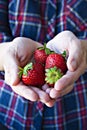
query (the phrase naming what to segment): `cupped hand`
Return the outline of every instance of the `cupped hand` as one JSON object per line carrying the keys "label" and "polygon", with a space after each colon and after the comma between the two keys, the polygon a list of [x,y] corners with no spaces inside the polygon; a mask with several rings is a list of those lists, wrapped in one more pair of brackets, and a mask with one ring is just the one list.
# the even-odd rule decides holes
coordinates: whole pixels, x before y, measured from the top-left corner
{"label": "cupped hand", "polygon": [[[46,104],[46,103],[50,101],[49,105],[47,106],[52,106],[53,102],[53,100],[51,100],[50,96],[45,91],[40,89],[35,86],[28,86],[24,85],[20,79],[18,74],[19,70],[19,66],[22,67],[23,67],[29,62],[32,60],[33,54],[36,48],[43,45],[41,45],[41,44],[34,41],[28,38],[25,38],[19,37],[17,38],[16,38],[11,42],[4,44],[3,45],[4,48],[6,48],[5,50],[6,50],[4,54],[3,55],[2,64],[3,62],[3,68],[5,72],[5,82],[9,85],[10,85],[14,92],[27,99],[31,101],[36,101],[40,100],[42,102]],[[7,45],[7,48],[6,47]]]}
{"label": "cupped hand", "polygon": [[76,80],[77,82],[77,80],[85,71],[87,67],[87,62],[86,64],[87,56],[87,44],[85,40],[81,40],[76,37],[72,32],[68,31],[64,31],[60,33],[56,36],[50,41],[47,43],[47,47],[59,53],[64,52],[62,51],[66,50],[67,56],[67,67],[68,69],[65,75],[55,83],[54,88],[49,88],[49,86],[46,90],[49,94],[51,98],[56,98],[54,99],[61,97],[65,95],[71,91],[73,89],[74,85],[73,85]]}

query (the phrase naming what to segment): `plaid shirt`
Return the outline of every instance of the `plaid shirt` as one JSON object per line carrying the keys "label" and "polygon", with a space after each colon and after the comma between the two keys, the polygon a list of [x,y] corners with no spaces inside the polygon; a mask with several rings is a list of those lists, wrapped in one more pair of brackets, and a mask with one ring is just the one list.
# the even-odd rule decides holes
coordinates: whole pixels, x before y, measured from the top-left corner
{"label": "plaid shirt", "polygon": [[[86,14],[87,6],[87,0],[0,0],[0,43],[10,41],[16,37],[20,36],[27,37],[28,37],[36,41],[38,41],[42,43],[49,41],[51,39],[57,34],[62,31],[67,29],[72,31],[78,38],[86,39],[87,37],[87,12]],[[59,99],[52,108],[46,107],[43,103],[39,102],[31,102],[16,94],[12,91],[11,87],[4,83],[4,76],[2,71],[0,74],[0,122],[2,123],[10,129],[8,130],[87,130],[87,72],[83,75],[77,80],[74,85],[74,89],[68,94]]]}

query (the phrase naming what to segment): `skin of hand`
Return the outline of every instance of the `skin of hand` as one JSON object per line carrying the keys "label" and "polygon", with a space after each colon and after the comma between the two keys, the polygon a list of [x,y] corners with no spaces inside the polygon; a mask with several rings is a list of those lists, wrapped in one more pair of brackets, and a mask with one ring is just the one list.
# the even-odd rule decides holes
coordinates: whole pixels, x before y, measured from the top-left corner
{"label": "skin of hand", "polygon": [[[48,102],[49,102],[48,105],[49,107],[53,106],[54,102],[55,101],[51,99],[48,93],[45,92],[45,91],[35,87],[31,86],[27,86],[22,83],[18,75],[19,70],[18,67],[18,66],[23,67],[30,61],[31,61],[33,56],[33,52],[35,51],[37,47],[42,46],[41,44],[34,41],[28,38],[18,37],[16,38],[12,41],[4,44],[5,43],[1,44],[0,45],[0,53],[1,51],[0,58],[0,70],[4,70],[5,72],[5,82],[9,85],[10,85],[13,91],[23,97],[31,101],[37,101],[39,100],[45,104]],[[46,85],[41,86],[43,87]]]}
{"label": "skin of hand", "polygon": [[73,88],[73,85],[76,80],[77,82],[77,80],[85,71],[87,67],[87,41],[85,40],[81,40],[76,37],[71,31],[65,30],[67,31],[64,31],[60,33],[56,36],[50,41],[47,43],[47,47],[59,53],[60,52],[64,52],[62,51],[66,50],[67,56],[67,66],[68,70],[66,74],[60,79],[55,83],[54,88],[52,88],[46,87],[45,91],[47,91],[49,93],[50,97],[56,99],[61,97],[65,95],[70,92]]}
{"label": "skin of hand", "polygon": [[[18,74],[19,71],[18,66],[24,67],[32,58],[33,53],[37,47],[41,46],[42,45],[30,39],[26,38],[19,37],[14,39],[13,41],[5,44],[0,44],[0,70],[4,70],[5,72],[5,82],[11,86],[14,92],[27,99],[33,101],[37,101],[39,100],[49,107],[52,107],[54,104],[57,98],[61,97],[61,96],[65,95],[70,92],[73,88],[73,83],[78,79],[81,74],[83,74],[87,66],[86,64],[87,60],[87,44],[86,40],[79,40],[72,32],[68,31],[63,31],[56,36],[50,41],[47,43],[47,47],[57,52],[63,52],[63,50],[66,50],[68,56],[67,63],[68,70],[66,74],[59,80],[56,82],[54,88],[49,88],[46,84],[42,86],[43,90],[41,90],[35,87],[31,86],[26,86],[21,82],[19,77]],[[67,79],[67,83],[66,81]]]}

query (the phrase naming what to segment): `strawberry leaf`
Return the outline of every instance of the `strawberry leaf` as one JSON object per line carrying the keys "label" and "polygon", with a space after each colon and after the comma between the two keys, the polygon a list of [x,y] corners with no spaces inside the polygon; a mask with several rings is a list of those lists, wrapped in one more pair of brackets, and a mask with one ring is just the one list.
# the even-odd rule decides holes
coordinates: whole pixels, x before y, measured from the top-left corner
{"label": "strawberry leaf", "polygon": [[64,50],[62,54],[63,57],[66,58],[66,51]]}
{"label": "strawberry leaf", "polygon": [[33,63],[31,62],[25,66],[23,70],[23,74],[26,75],[27,75],[28,70],[31,70],[33,67]]}
{"label": "strawberry leaf", "polygon": [[21,78],[21,77],[23,73],[23,68],[22,68],[19,66],[18,65],[19,70],[18,74],[20,78]]}

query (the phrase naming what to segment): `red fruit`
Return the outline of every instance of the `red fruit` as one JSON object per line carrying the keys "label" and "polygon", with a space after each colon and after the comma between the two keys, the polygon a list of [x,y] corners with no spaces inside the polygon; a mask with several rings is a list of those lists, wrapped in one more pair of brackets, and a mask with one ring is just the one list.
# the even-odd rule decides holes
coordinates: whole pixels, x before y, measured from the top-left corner
{"label": "red fruit", "polygon": [[36,62],[41,62],[39,63],[45,64],[46,60],[46,58],[47,58],[49,54],[53,53],[50,49],[46,47],[46,45],[45,43],[43,47],[36,48],[38,49],[34,52],[34,58]]}
{"label": "red fruit", "polygon": [[45,77],[44,66],[42,64],[38,63],[30,63],[28,64],[24,67],[22,76],[22,80],[24,84],[34,86],[41,87],[45,82]]}
{"label": "red fruit", "polygon": [[51,54],[47,57],[46,62],[45,68],[46,74],[45,72],[46,78],[45,79],[46,83],[47,83],[51,86],[53,86],[57,80],[61,78],[66,72],[67,71],[67,67],[65,57],[61,54],[53,53],[55,54]]}
{"label": "red fruit", "polygon": [[63,54],[53,53],[55,54],[50,54],[47,58],[45,68],[46,69],[52,68],[56,66],[58,68],[64,73],[65,73],[67,69],[66,62],[65,58],[61,55]]}

